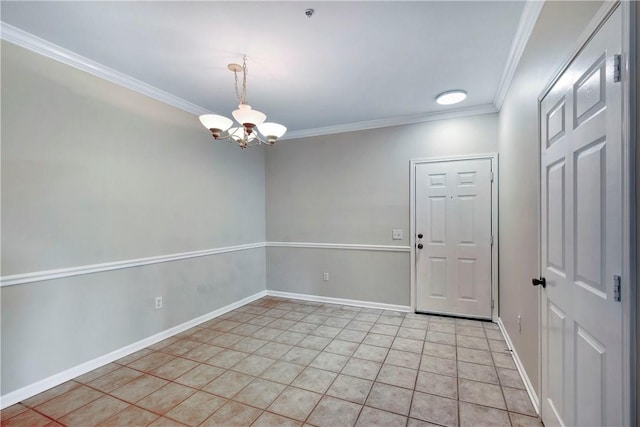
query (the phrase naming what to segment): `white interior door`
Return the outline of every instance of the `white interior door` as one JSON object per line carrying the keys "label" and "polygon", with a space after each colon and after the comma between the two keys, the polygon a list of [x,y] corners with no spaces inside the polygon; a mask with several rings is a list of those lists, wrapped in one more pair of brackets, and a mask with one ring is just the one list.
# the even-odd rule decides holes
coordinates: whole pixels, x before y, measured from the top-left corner
{"label": "white interior door", "polygon": [[457,160],[416,164],[415,177],[416,273],[416,311],[457,315],[491,319],[492,314],[491,212],[492,206],[492,182],[491,159]]}
{"label": "white interior door", "polygon": [[615,56],[621,53],[621,11],[619,7],[577,56],[541,102],[541,250],[542,275],[546,278],[546,288],[542,289],[541,319],[542,395],[542,415],[545,426],[622,426],[622,308],[615,291],[616,276],[622,273],[622,222],[621,83],[615,81],[614,72]]}

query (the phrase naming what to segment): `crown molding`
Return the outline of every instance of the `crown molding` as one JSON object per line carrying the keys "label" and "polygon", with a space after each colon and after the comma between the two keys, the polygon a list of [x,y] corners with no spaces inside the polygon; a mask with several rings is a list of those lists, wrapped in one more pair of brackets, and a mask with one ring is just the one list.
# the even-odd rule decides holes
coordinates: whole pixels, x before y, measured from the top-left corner
{"label": "crown molding", "polygon": [[65,64],[139,93],[195,115],[199,115],[209,113],[206,109],[120,72],[43,39],[6,23],[0,20],[0,38],[7,41]]}
{"label": "crown molding", "polygon": [[311,129],[288,132],[281,140],[294,139],[348,132],[411,124],[440,120],[469,116],[496,113],[498,111],[493,104],[486,104],[484,105],[453,109],[445,111],[425,113],[396,117],[358,122],[337,125]]}
{"label": "crown molding", "polygon": [[527,0],[524,7],[513,42],[512,43],[506,64],[494,98],[494,106],[498,112],[501,108],[527,43],[533,31],[536,22],[544,5],[544,0]]}

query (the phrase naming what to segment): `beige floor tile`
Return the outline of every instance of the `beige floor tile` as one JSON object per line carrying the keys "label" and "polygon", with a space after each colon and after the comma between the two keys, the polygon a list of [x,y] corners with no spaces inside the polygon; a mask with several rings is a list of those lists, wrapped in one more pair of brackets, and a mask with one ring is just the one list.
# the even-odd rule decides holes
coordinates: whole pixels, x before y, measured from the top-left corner
{"label": "beige floor tile", "polygon": [[316,328],[316,329],[309,333],[312,335],[318,336],[331,339],[335,338],[341,331],[342,329],[340,328],[327,326],[325,325],[321,325]]}
{"label": "beige floor tile", "polygon": [[422,350],[422,354],[432,356],[449,359],[456,359],[456,347],[451,345],[437,343],[425,341]]}
{"label": "beige floor tile", "polygon": [[229,348],[238,342],[246,338],[244,336],[230,333],[225,333],[218,336],[209,341],[209,344],[218,346],[226,348]]}
{"label": "beige floor tile", "polygon": [[524,415],[515,413],[509,413],[511,421],[513,427],[544,427],[544,426],[539,418]]}
{"label": "beige floor tile", "polygon": [[314,408],[322,396],[321,394],[293,387],[287,387],[272,404],[269,408],[269,411],[283,416],[301,421],[305,420]]}
{"label": "beige floor tile", "polygon": [[456,329],[454,325],[433,321],[429,323],[427,330],[429,331],[447,333],[451,334],[455,334],[456,333]]}
{"label": "beige floor tile", "polygon": [[331,386],[326,392],[327,395],[340,399],[348,400],[349,401],[360,404],[364,404],[374,381],[343,375],[338,375]]}
{"label": "beige floor tile", "polygon": [[261,329],[261,325],[254,325],[245,323],[232,329],[230,332],[235,334],[247,336],[251,335],[258,330]]}
{"label": "beige floor tile", "polygon": [[343,374],[345,374],[365,379],[374,380],[377,376],[383,363],[364,360],[363,359],[351,358],[347,362],[342,371]]}
{"label": "beige floor tile", "polygon": [[104,394],[83,385],[82,385],[65,393],[45,402],[35,408],[39,412],[55,419],[59,418],[105,395]]}
{"label": "beige floor tile", "polygon": [[336,372],[340,372],[349,359],[348,357],[332,353],[325,352],[321,352],[308,366],[313,367],[320,369]]}
{"label": "beige floor tile", "polygon": [[353,342],[357,343],[361,343],[367,335],[367,332],[347,329],[343,329],[335,338],[345,341]]}
{"label": "beige floor tile", "polygon": [[286,387],[286,385],[261,379],[258,378],[248,385],[233,398],[233,400],[249,405],[263,409],[266,409],[280,394]]}
{"label": "beige floor tile", "polygon": [[318,393],[325,393],[326,391],[338,375],[337,373],[332,372],[310,367],[305,368],[291,384],[293,386]]}
{"label": "beige floor tile", "polygon": [[134,406],[129,406],[129,407],[103,422],[99,427],[114,427],[133,426],[140,427],[148,425],[160,417],[153,413]]}
{"label": "beige floor tile", "polygon": [[145,372],[149,372],[155,368],[165,364],[174,359],[175,356],[161,352],[154,352],[135,361],[129,364],[128,367],[134,369]]}
{"label": "beige floor tile", "polygon": [[173,380],[179,377],[190,370],[199,365],[199,363],[194,361],[178,357],[169,362],[154,369],[149,372],[156,376],[169,380]]}
{"label": "beige floor tile", "polygon": [[383,362],[387,355],[388,349],[381,347],[364,344],[360,344],[357,350],[354,352],[353,357],[378,362]]}
{"label": "beige floor tile", "polygon": [[294,347],[287,344],[280,343],[270,342],[253,353],[256,355],[266,357],[277,360]]}
{"label": "beige floor tile", "polygon": [[384,314],[379,317],[379,319],[375,322],[381,324],[385,324],[395,326],[400,326],[404,320],[404,316],[397,316]]}
{"label": "beige floor tile", "polygon": [[[126,365],[147,355],[152,353],[154,349],[146,348],[145,348],[121,358],[115,361],[115,363],[122,365]],[[179,340],[176,336],[171,338],[175,338],[174,342]]]}
{"label": "beige floor tile", "polygon": [[292,363],[281,361],[277,361],[266,370],[262,374],[260,377],[264,379],[288,385],[304,370],[304,366]]}
{"label": "beige floor tile", "polygon": [[397,335],[400,328],[399,326],[383,324],[381,323],[376,323],[368,332],[378,334],[391,336],[395,336]]}
{"label": "beige floor tile", "polygon": [[203,387],[225,372],[224,368],[202,364],[189,371],[176,379],[175,382],[180,384],[199,389]]}
{"label": "beige floor tile", "polygon": [[490,349],[492,352],[503,353],[509,353],[510,351],[505,341],[501,340],[494,340],[490,339],[488,340]]}
{"label": "beige floor tile", "polygon": [[20,414],[7,420],[2,420],[2,427],[44,427],[51,423],[51,419],[47,418],[40,414],[32,410],[28,410],[23,412]]}
{"label": "beige floor tile", "polygon": [[302,426],[302,422],[297,421],[278,415],[267,412],[264,412],[252,425],[252,427],[298,427]]}
{"label": "beige floor tile", "polygon": [[507,387],[521,389],[526,389],[518,371],[505,368],[497,368],[499,378],[500,382],[503,387]]}
{"label": "beige floor tile", "polygon": [[168,412],[165,416],[190,426],[196,426],[203,422],[208,417],[219,408],[226,403],[226,399],[201,391],[195,393]]}
{"label": "beige floor tile", "polygon": [[115,363],[114,363],[110,363],[106,365],[94,370],[87,373],[74,378],[74,381],[81,383],[86,384],[98,378],[119,368],[121,366]]}
{"label": "beige floor tile", "polygon": [[267,341],[250,337],[246,337],[240,341],[230,346],[230,349],[247,353],[252,353],[254,352],[269,342]]}
{"label": "beige floor tile", "polygon": [[221,426],[230,427],[242,427],[249,426],[262,412],[261,410],[245,405],[236,402],[230,401],[219,409],[202,424],[203,427],[217,427]]}
{"label": "beige floor tile", "polygon": [[372,333],[368,333],[362,342],[362,343],[372,345],[383,347],[390,348],[393,343],[394,337],[392,336],[377,334]]}
{"label": "beige floor tile", "polygon": [[224,350],[224,348],[213,345],[206,344],[202,344],[202,345],[194,349],[184,353],[182,357],[198,362],[204,362]]}
{"label": "beige floor tile", "polygon": [[482,328],[463,326],[459,326],[457,327],[456,328],[456,334],[463,336],[469,336],[473,337],[486,338],[485,333],[483,329]]}
{"label": "beige floor tile", "polygon": [[357,427],[405,427],[407,422],[407,417],[373,408],[365,406],[362,410],[356,424]]}
{"label": "beige floor tile", "polygon": [[143,372],[138,371],[127,367],[122,367],[94,380],[87,384],[90,386],[104,392],[110,392],[123,385],[143,375]]}
{"label": "beige floor tile", "polygon": [[349,319],[330,317],[322,324],[324,325],[339,328],[344,328],[346,325],[350,323]]}
{"label": "beige floor tile", "polygon": [[68,381],[64,383],[45,391],[23,401],[21,403],[26,406],[32,408],[41,404],[53,398],[61,395],[71,390],[80,386],[79,382],[72,381]]}
{"label": "beige floor tile", "polygon": [[369,332],[375,324],[373,322],[369,322],[358,320],[352,320],[352,321],[348,323],[345,327],[345,329],[357,330],[358,331]]}
{"label": "beige floor tile", "polygon": [[[181,339],[159,350],[163,353],[169,354],[175,356],[180,356],[202,345],[202,342],[185,339]],[[141,360],[141,358],[137,360]],[[151,355],[151,353],[148,354]]]}
{"label": "beige floor tile", "polygon": [[217,354],[211,358],[206,361],[207,364],[219,367],[221,368],[228,369],[232,367],[250,355],[247,353],[241,352],[234,350],[227,349]]}
{"label": "beige floor tile", "polygon": [[498,377],[495,369],[493,366],[477,364],[459,361],[458,364],[458,377],[480,382],[484,382],[494,384],[499,384]]}
{"label": "beige floor tile", "polygon": [[284,331],[277,329],[266,327],[264,327],[255,332],[251,335],[252,337],[264,340],[268,340],[269,341],[273,340],[284,332]]}
{"label": "beige floor tile", "polygon": [[413,392],[407,389],[375,382],[366,401],[366,406],[368,406],[406,416],[409,414]]}
{"label": "beige floor tile", "polygon": [[457,376],[457,369],[455,360],[448,359],[427,355],[423,355],[421,358],[420,370],[431,372],[443,375],[453,376]]}
{"label": "beige floor tile", "polygon": [[274,339],[275,341],[291,345],[296,345],[306,337],[307,335],[295,332],[289,331],[284,331]]}
{"label": "beige floor tile", "polygon": [[406,338],[396,337],[391,347],[393,349],[403,351],[411,352],[421,354],[423,347],[423,341],[408,339]]}
{"label": "beige floor tile", "polygon": [[499,409],[477,405],[465,402],[460,402],[459,413],[460,411],[460,427],[475,427],[479,426],[488,427],[502,427],[511,425],[507,412]]}
{"label": "beige floor tile", "polygon": [[235,371],[241,372],[249,375],[258,376],[264,372],[268,368],[275,363],[275,360],[270,358],[254,355],[250,355],[235,365],[231,368]]}
{"label": "beige floor tile", "polygon": [[488,365],[493,367],[493,360],[490,352],[482,350],[463,348],[458,347],[457,352],[458,360],[460,361],[472,363]]}
{"label": "beige floor tile", "polygon": [[441,427],[441,425],[433,424],[422,420],[412,419],[414,418],[409,418],[408,420],[407,427]]}
{"label": "beige floor tile", "polygon": [[500,353],[496,352],[492,354],[494,363],[496,367],[506,368],[511,369],[517,369],[510,353]]}
{"label": "beige floor tile", "polygon": [[160,417],[150,424],[149,423],[149,427],[184,427],[184,425],[166,417]]}
{"label": "beige floor tile", "polygon": [[231,398],[252,381],[253,381],[255,377],[235,371],[227,371],[203,388],[203,390],[226,398]]}
{"label": "beige floor tile", "polygon": [[84,427],[95,426],[111,417],[129,406],[127,403],[107,395],[106,395],[74,411],[59,419],[60,422],[69,427]]}
{"label": "beige floor tile", "polygon": [[421,317],[417,317],[415,318],[405,317],[405,318],[402,324],[403,327],[405,327],[417,329],[426,329],[428,326],[428,321],[423,319],[422,315],[417,315]]}
{"label": "beige floor tile", "polygon": [[418,329],[405,327],[401,327],[398,331],[397,336],[399,337],[418,340],[424,340],[426,335],[426,329]]}
{"label": "beige floor tile", "polygon": [[504,340],[504,338],[502,334],[499,330],[487,329],[485,327],[485,334],[488,339],[493,340]]}
{"label": "beige floor tile", "polygon": [[328,396],[324,396],[315,408],[309,417],[308,422],[313,425],[320,427],[349,427],[355,425],[356,422],[362,408],[361,405],[343,400],[337,399]]}
{"label": "beige floor tile", "polygon": [[339,340],[332,340],[323,351],[338,354],[346,356],[351,356],[355,352],[359,345],[357,343]]}
{"label": "beige floor tile", "polygon": [[461,335],[457,335],[457,343],[458,347],[470,348],[489,351],[489,346],[488,341],[484,338]]}
{"label": "beige floor tile", "polygon": [[141,376],[113,391],[110,394],[118,398],[131,403],[135,403],[155,391],[169,383],[167,381],[148,374]]}
{"label": "beige floor tile", "polygon": [[8,407],[0,411],[0,421],[4,421],[17,415],[28,410],[28,408],[22,404],[18,403]]}
{"label": "beige floor tile", "polygon": [[196,390],[174,383],[170,383],[154,392],[138,402],[136,405],[153,412],[160,414],[165,414],[193,394]]}
{"label": "beige floor tile", "polygon": [[453,427],[458,425],[458,401],[429,394],[427,394],[416,391],[411,406],[410,417],[425,421]]}
{"label": "beige floor tile", "polygon": [[504,397],[506,401],[508,410],[511,412],[515,412],[531,416],[537,416],[527,392],[524,390],[503,387]]}
{"label": "beige floor tile", "polygon": [[500,409],[506,409],[506,407],[500,386],[491,384],[467,380],[463,379],[459,379],[459,400],[486,406],[490,406]]}
{"label": "beige floor tile", "polygon": [[297,344],[300,347],[307,348],[315,350],[321,351],[333,340],[330,338],[320,337],[318,336],[308,335]]}
{"label": "beige floor tile", "polygon": [[457,392],[458,386],[456,378],[432,373],[424,371],[419,371],[415,389],[422,392],[446,397],[454,399],[457,399]]}
{"label": "beige floor tile", "polygon": [[398,366],[386,364],[383,364],[379,373],[375,381],[410,389],[414,389],[417,375],[417,370],[405,368]]}
{"label": "beige floor tile", "polygon": [[432,331],[428,331],[426,334],[425,340],[431,342],[442,344],[451,345],[456,345],[456,335],[447,333]]}
{"label": "beige floor tile", "polygon": [[421,359],[419,354],[397,350],[391,349],[388,354],[384,362],[388,364],[404,367],[412,369],[418,369],[420,365],[420,361]]}

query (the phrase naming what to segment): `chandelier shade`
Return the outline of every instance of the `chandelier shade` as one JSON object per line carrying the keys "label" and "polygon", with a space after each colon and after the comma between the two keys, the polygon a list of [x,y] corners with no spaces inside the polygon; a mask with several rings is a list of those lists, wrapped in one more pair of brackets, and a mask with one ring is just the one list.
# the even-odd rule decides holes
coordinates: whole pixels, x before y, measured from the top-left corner
{"label": "chandelier shade", "polygon": [[[215,140],[228,140],[237,143],[243,149],[249,146],[263,144],[273,145],[276,141],[284,135],[287,129],[285,126],[275,123],[265,123],[267,115],[257,110],[252,109],[250,105],[246,103],[246,77],[247,75],[246,56],[243,56],[243,65],[235,64],[229,64],[227,68],[234,73],[235,81],[235,89],[239,104],[237,109],[232,112],[232,116],[240,126],[232,127],[234,123],[231,119],[217,114],[206,114],[199,117],[200,121],[204,127],[211,131],[212,135]],[[242,72],[242,87],[240,91],[238,88],[238,73]],[[266,140],[262,139],[255,130],[256,127]]]}

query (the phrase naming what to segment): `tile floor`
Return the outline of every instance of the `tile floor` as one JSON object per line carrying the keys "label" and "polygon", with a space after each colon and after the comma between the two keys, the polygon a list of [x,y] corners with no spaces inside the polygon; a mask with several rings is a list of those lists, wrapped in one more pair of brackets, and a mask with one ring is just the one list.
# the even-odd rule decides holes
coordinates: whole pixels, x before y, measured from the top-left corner
{"label": "tile floor", "polygon": [[542,426],[534,411],[499,329],[492,323],[266,297],[235,310],[3,410],[1,414],[2,426],[246,426],[386,426]]}

